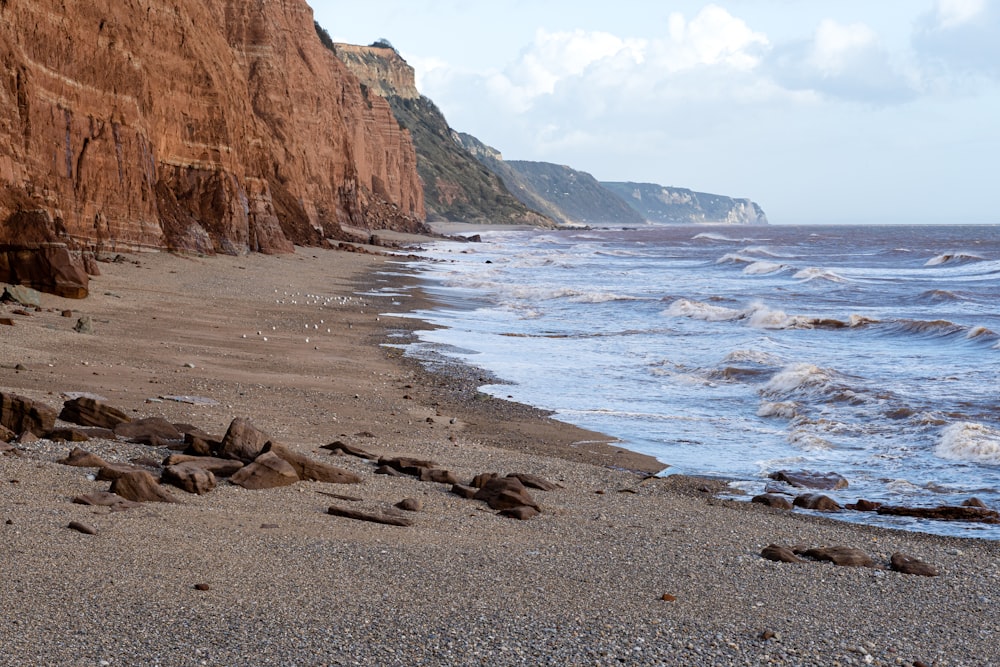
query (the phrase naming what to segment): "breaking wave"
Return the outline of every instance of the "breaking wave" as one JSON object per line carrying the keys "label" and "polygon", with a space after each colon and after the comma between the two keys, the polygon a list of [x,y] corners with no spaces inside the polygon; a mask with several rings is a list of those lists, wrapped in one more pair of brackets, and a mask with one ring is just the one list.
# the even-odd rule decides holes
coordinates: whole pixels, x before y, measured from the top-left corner
{"label": "breaking wave", "polygon": [[700,233],[691,238],[694,240],[704,240],[720,242],[736,242],[739,240],[730,238],[720,234],[704,232],[706,233]]}
{"label": "breaking wave", "polygon": [[729,321],[739,319],[745,316],[743,311],[729,308],[722,307],[684,299],[679,299],[671,304],[665,312],[666,315],[709,321]]}
{"label": "breaking wave", "polygon": [[909,320],[905,319],[889,322],[887,328],[890,333],[933,339],[954,339],[960,341],[972,341],[978,344],[993,344],[1000,340],[1000,335],[987,327],[979,325],[969,326],[958,324],[948,320]]}
{"label": "breaking wave", "polygon": [[731,352],[723,359],[723,363],[752,363],[764,366],[779,367],[784,363],[781,359],[774,355],[769,353],[756,350],[736,350]]}
{"label": "breaking wave", "polygon": [[938,289],[924,291],[918,296],[918,300],[923,302],[938,303],[961,301],[965,299],[953,291]]}
{"label": "breaking wave", "polygon": [[939,441],[935,448],[935,454],[939,457],[950,460],[992,464],[1000,464],[1000,432],[977,423],[969,422],[959,422],[944,428],[941,432]]}
{"label": "breaking wave", "polygon": [[965,263],[984,260],[983,257],[972,253],[961,252],[945,253],[936,256],[926,261],[924,266],[937,266],[949,264],[954,264]]}
{"label": "breaking wave", "polygon": [[757,416],[764,418],[781,418],[790,420],[799,416],[798,409],[798,404],[792,401],[780,401],[778,402],[762,402],[757,411]]}
{"label": "breaking wave", "polygon": [[787,265],[779,263],[764,261],[757,261],[748,265],[743,269],[743,273],[749,275],[765,275],[781,271],[787,268]]}
{"label": "breaking wave", "polygon": [[786,367],[774,374],[771,378],[760,390],[761,395],[769,399],[787,400],[794,397],[807,398],[822,397],[829,400],[853,403],[861,403],[867,400],[861,389],[853,389],[847,377],[830,369],[825,369],[809,363],[797,363]]}
{"label": "breaking wave", "polygon": [[746,320],[751,327],[762,329],[780,330],[795,329],[834,329],[855,328],[878,322],[876,320],[859,315],[851,315],[846,321],[834,318],[805,315],[789,315],[783,311],[771,308],[759,302],[755,302],[742,309],[728,308],[685,299],[679,299],[670,304],[664,315],[719,322],[726,321]]}
{"label": "breaking wave", "polygon": [[849,282],[846,278],[826,269],[810,267],[798,271],[794,274],[793,278],[804,281],[821,280],[838,283]]}
{"label": "breaking wave", "polygon": [[750,254],[761,255],[774,258],[785,258],[790,257],[790,255],[778,253],[766,246],[748,246],[741,251],[741,252]]}
{"label": "breaking wave", "polygon": [[746,264],[748,265],[753,263],[758,260],[735,253],[728,253],[716,260],[716,264],[724,264],[728,263],[741,264]]}
{"label": "breaking wave", "polygon": [[789,433],[788,438],[789,443],[806,451],[820,451],[832,449],[833,445],[827,440],[806,429],[794,429]]}

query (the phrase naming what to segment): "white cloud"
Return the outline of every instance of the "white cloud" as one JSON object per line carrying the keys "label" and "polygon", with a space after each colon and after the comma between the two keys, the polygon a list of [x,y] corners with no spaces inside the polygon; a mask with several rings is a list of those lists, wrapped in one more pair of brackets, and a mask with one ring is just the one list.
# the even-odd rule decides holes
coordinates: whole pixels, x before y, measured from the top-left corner
{"label": "white cloud", "polygon": [[452,73],[452,69],[450,65],[446,60],[435,57],[417,57],[409,56],[408,63],[414,68],[415,74],[415,84],[418,91],[422,91],[426,89],[427,82],[432,80],[448,79]]}
{"label": "white cloud", "polygon": [[585,75],[588,69],[601,62],[620,62],[626,67],[633,67],[642,64],[646,45],[643,40],[623,39],[605,32],[587,32],[580,30],[569,32],[548,32],[540,29],[535,36],[534,42],[522,53],[520,58],[503,72],[492,73],[488,76],[490,89],[496,92],[515,110],[526,111],[537,97],[553,94],[560,82]]}
{"label": "white cloud", "polygon": [[[766,36],[751,29],[745,22],[718,6],[708,5],[688,21],[681,13],[670,14],[662,37],[651,39],[625,38],[599,31],[550,32],[539,29],[534,39],[517,60],[501,71],[486,74],[488,89],[511,110],[522,113],[539,104],[541,99],[556,94],[558,90],[588,87],[599,94],[616,94],[624,90],[655,89],[675,75],[697,68],[720,68],[737,72],[749,72],[757,66],[768,43]],[[597,95],[592,95],[592,101],[597,102]]]}
{"label": "white cloud", "polygon": [[892,56],[881,44],[878,34],[868,25],[858,22],[847,24],[824,18],[819,24],[811,40],[780,45],[769,54],[768,68],[777,82],[791,90],[812,91],[833,98],[878,105],[905,102],[914,97],[920,84],[917,74],[895,62]]}
{"label": "white cloud", "polygon": [[966,23],[983,13],[986,8],[986,0],[938,0],[936,7],[937,20],[940,27],[944,29],[950,29]]}
{"label": "white cloud", "polygon": [[919,21],[913,45],[925,68],[938,76],[939,82],[959,81],[968,76],[979,77],[984,76],[1000,79],[1000,9],[998,0],[939,0],[934,10],[926,14]]}
{"label": "white cloud", "polygon": [[817,28],[812,49],[809,58],[809,63],[822,73],[829,75],[838,75],[849,69],[854,61],[878,47],[878,37],[874,30],[862,23],[856,23],[845,25],[830,19],[824,19]]}
{"label": "white cloud", "polygon": [[669,71],[678,71],[702,65],[724,65],[742,70],[750,70],[759,63],[758,52],[769,44],[764,34],[753,31],[744,21],[731,15],[727,10],[715,5],[707,5],[690,22],[680,13],[671,14],[668,21],[668,37],[655,43],[653,47],[659,51],[660,63]]}

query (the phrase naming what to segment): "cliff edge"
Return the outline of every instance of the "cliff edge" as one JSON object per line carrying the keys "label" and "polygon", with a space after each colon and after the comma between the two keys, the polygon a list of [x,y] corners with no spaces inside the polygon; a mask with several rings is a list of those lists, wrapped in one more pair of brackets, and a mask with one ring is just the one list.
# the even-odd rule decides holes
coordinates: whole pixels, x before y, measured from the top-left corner
{"label": "cliff edge", "polygon": [[234,0],[147,0],[72,2],[2,0],[0,12],[0,249],[49,248],[63,244],[70,250],[165,248],[209,253],[282,252],[340,237],[340,222],[370,228],[421,229],[425,212],[412,141],[381,97],[367,94],[356,78],[318,40],[310,7],[302,0],[247,3]]}
{"label": "cliff edge", "polygon": [[618,182],[602,182],[603,186],[620,197],[647,220],[654,223],[673,224],[749,224],[760,225],[769,224],[766,215],[757,203],[749,199],[694,191],[684,188],[673,187],[650,183]]}
{"label": "cliff edge", "polygon": [[478,161],[464,148],[442,113],[432,101],[419,93],[415,85],[414,70],[390,45],[377,43],[369,46],[330,43],[329,47],[360,80],[368,92],[385,98],[400,124],[412,134],[417,156],[417,169],[422,179],[428,219],[481,223],[514,224],[553,227],[553,221],[526,205],[510,192],[504,182]]}

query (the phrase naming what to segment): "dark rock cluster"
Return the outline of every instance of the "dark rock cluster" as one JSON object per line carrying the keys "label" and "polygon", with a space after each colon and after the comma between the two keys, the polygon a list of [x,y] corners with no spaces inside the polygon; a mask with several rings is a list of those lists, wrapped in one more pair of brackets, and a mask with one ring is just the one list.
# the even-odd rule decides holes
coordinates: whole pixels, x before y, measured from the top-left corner
{"label": "dark rock cluster", "polygon": [[[879,568],[868,554],[858,549],[844,546],[820,547],[809,547],[798,545],[792,547],[776,544],[770,544],[759,553],[763,558],[773,561],[787,563],[802,563],[811,561],[830,562],[837,566]],[[933,577],[940,575],[937,568],[912,556],[897,552],[891,555],[888,568],[899,573]]]}
{"label": "dark rock cluster", "polygon": [[819,473],[811,471],[791,471],[783,470],[770,474],[770,479],[777,481],[780,485],[768,485],[764,493],[754,496],[750,502],[781,510],[791,510],[795,507],[803,509],[826,512],[840,512],[844,510],[877,513],[883,515],[900,516],[942,521],[957,521],[993,524],[1000,523],[1000,511],[989,508],[978,498],[969,498],[960,505],[941,505],[933,507],[917,507],[888,505],[863,499],[842,506],[829,496],[818,492],[793,493],[800,489],[837,490],[848,487],[848,480],[836,473]]}
{"label": "dark rock cluster", "polygon": [[[363,480],[358,474],[305,455],[271,439],[245,418],[234,418],[223,437],[212,436],[189,424],[174,424],[157,417],[137,419],[93,396],[79,396],[65,401],[59,413],[40,402],[15,394],[0,392],[0,453],[7,455],[21,452],[8,442],[27,443],[41,438],[82,443],[92,438],[117,439],[175,451],[163,460],[149,456],[134,459],[129,463],[111,463],[79,446],[58,462],[70,466],[96,469],[95,479],[110,482],[108,490],[74,497],[74,503],[107,507],[114,511],[126,510],[144,502],[176,503],[180,501],[167,487],[202,496],[216,488],[221,478],[247,490],[270,489],[307,481],[335,484],[357,484]],[[503,477],[495,473],[478,474],[468,485],[461,485],[456,475],[432,461],[403,456],[381,457],[339,441],[323,446],[333,454],[367,459],[376,464],[375,474],[412,477],[423,482],[450,485],[455,494],[481,501],[505,516],[526,520],[540,513],[542,508],[527,491],[527,487],[550,491],[560,487],[534,474],[516,473]],[[331,505],[330,515],[397,526],[411,526],[413,520],[401,514],[422,511],[422,502],[408,497],[380,515]],[[56,427],[57,419],[76,425],[71,427]],[[361,499],[329,494],[345,501]],[[87,533],[78,526],[72,529]]]}

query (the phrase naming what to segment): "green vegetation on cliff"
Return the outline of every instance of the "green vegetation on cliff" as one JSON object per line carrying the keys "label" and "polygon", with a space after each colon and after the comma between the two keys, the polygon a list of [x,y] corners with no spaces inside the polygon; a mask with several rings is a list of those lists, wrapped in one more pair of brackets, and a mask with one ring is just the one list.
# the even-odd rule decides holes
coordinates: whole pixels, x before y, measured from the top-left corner
{"label": "green vegetation on cliff", "polygon": [[410,131],[418,157],[417,170],[424,183],[425,205],[429,220],[449,220],[479,223],[523,224],[551,226],[553,222],[535,211],[531,210],[511,194],[500,178],[480,163],[455,141],[453,134],[444,117],[431,100],[423,96],[414,100],[390,95],[387,100],[401,125]]}
{"label": "green vegetation on cliff", "polygon": [[361,82],[364,89],[385,98],[401,127],[409,131],[417,156],[417,171],[423,183],[425,209],[429,221],[459,221],[473,223],[517,224],[540,226],[553,226],[553,221],[526,206],[509,192],[501,180],[460,145],[443,115],[434,103],[416,90],[413,70],[384,39],[369,46],[334,44],[330,48]]}
{"label": "green vegetation on cliff", "polygon": [[575,170],[569,167],[542,162],[516,161],[505,161],[499,151],[484,144],[470,134],[460,133],[459,137],[463,146],[494,173],[499,176],[510,191],[529,207],[542,212],[562,224],[642,224],[645,220],[617,196],[607,190],[588,173]]}

